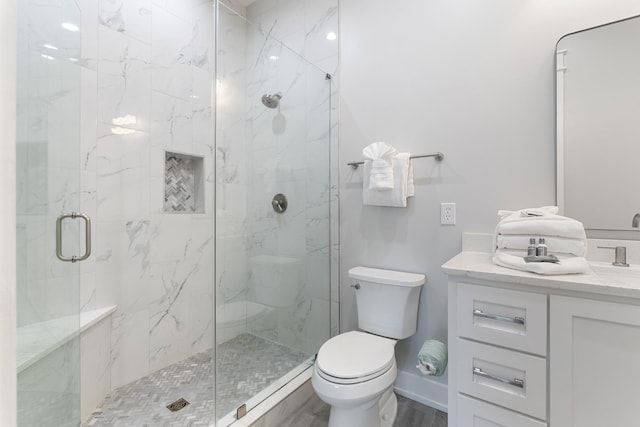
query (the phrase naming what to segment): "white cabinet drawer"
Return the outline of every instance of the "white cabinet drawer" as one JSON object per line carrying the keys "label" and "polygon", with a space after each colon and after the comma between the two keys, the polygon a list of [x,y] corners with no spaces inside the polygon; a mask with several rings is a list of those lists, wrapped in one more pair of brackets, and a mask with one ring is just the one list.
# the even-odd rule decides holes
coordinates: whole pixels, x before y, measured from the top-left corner
{"label": "white cabinet drawer", "polygon": [[458,391],[546,421],[547,372],[546,367],[546,359],[458,338],[457,342],[456,371]]}
{"label": "white cabinet drawer", "polygon": [[536,354],[546,357],[547,349],[547,295],[538,294],[460,283],[458,287],[457,300],[457,310],[458,332],[459,336]]}
{"label": "white cabinet drawer", "polygon": [[546,427],[547,423],[529,417],[521,414],[462,395],[458,395],[458,420],[459,426],[470,427],[503,427],[507,426],[512,427]]}

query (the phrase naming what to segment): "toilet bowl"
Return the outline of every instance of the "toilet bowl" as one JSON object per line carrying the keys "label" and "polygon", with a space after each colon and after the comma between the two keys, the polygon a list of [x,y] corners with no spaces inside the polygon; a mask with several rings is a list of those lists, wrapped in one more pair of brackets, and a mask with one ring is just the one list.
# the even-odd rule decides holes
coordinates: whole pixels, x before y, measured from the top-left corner
{"label": "toilet bowl", "polygon": [[397,410],[397,402],[392,390],[397,374],[397,370],[394,353],[395,340],[357,331],[351,331],[332,338],[321,347],[317,357],[312,378],[312,385],[318,396],[332,407],[329,427],[347,426],[354,427],[384,427],[391,426]]}
{"label": "toilet bowl", "polygon": [[417,326],[417,313],[420,290],[425,280],[424,275],[360,267],[355,267],[348,272],[354,283],[358,312],[358,324],[364,331],[351,331],[335,336],[324,343],[317,354],[312,375],[312,385],[319,398],[331,406],[329,427],[392,427],[397,411],[397,401],[393,388],[397,373],[394,349],[397,340],[406,338],[414,334]]}

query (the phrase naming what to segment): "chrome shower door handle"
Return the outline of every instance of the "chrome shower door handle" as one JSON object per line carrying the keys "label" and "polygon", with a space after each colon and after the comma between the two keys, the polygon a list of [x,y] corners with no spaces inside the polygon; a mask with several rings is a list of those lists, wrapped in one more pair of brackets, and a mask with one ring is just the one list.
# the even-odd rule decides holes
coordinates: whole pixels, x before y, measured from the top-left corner
{"label": "chrome shower door handle", "polygon": [[[91,253],[91,219],[86,215],[81,213],[73,212],[66,214],[61,214],[56,221],[56,255],[61,261],[74,263],[78,261],[82,261],[88,259]],[[76,219],[77,217],[85,221],[85,253],[81,256],[77,256],[65,257],[62,252],[62,221],[67,218]]]}

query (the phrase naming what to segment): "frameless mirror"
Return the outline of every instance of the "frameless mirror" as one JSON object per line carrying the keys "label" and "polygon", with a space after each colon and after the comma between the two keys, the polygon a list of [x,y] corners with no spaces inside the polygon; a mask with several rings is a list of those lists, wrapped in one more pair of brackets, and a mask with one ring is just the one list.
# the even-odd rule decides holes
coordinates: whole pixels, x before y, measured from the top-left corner
{"label": "frameless mirror", "polygon": [[640,16],[627,19],[566,35],[557,43],[556,58],[557,134],[557,202],[563,214],[581,220],[591,237],[640,239],[640,214],[640,208]]}

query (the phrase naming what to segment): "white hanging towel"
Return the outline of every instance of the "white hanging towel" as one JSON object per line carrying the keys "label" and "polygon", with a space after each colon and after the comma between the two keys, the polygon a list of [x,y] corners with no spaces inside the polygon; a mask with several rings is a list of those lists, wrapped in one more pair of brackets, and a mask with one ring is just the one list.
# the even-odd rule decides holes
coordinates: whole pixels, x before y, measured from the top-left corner
{"label": "white hanging towel", "polygon": [[363,203],[366,205],[395,207],[407,207],[407,198],[413,196],[415,192],[414,188],[413,171],[409,153],[400,153],[392,158],[392,165],[394,184],[394,188],[390,191],[381,191],[371,190],[369,186],[370,176],[368,173],[371,167],[371,161],[366,160],[364,166],[363,189]]}
{"label": "white hanging towel", "polygon": [[413,197],[415,194],[414,176],[413,169],[413,162],[410,157],[410,153],[401,153],[398,155],[405,155],[407,156],[409,165],[407,169],[407,197]]}
{"label": "white hanging towel", "polygon": [[369,179],[368,189],[376,191],[388,191],[394,189],[394,174],[392,162],[392,157],[397,154],[396,148],[384,142],[374,142],[365,147],[361,152],[366,162],[368,160],[370,165],[369,172],[365,172]]}

